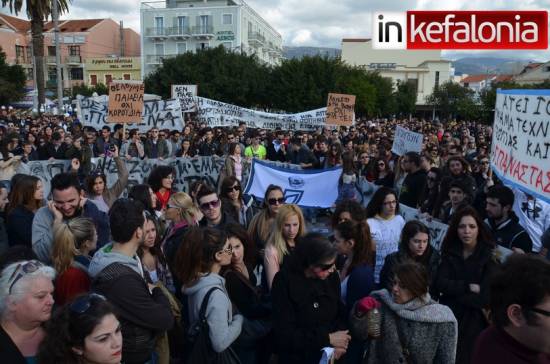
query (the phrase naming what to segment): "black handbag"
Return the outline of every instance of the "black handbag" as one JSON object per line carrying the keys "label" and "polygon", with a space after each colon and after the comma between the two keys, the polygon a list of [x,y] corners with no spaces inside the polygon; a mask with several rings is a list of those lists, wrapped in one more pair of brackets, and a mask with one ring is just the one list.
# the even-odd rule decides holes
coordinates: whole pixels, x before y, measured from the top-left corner
{"label": "black handbag", "polygon": [[213,350],[209,334],[209,326],[205,316],[206,311],[211,294],[217,289],[222,290],[218,287],[212,287],[205,295],[201,304],[198,321],[191,330],[192,334],[188,335],[187,339],[189,342],[187,346],[190,350],[187,356],[186,363],[193,364],[197,363],[206,364],[241,364],[241,362],[236,354],[230,346],[222,352],[218,353]]}

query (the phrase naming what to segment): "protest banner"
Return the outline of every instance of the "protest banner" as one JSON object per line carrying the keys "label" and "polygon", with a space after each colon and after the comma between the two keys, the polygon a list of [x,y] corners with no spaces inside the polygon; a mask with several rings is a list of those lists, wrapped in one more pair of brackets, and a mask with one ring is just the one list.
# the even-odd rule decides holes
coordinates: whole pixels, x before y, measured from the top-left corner
{"label": "protest banner", "polygon": [[198,94],[198,89],[197,85],[172,85],[171,94],[171,98],[174,99],[179,100],[181,108],[183,113],[192,112],[196,112],[196,102],[195,98]]}
{"label": "protest banner", "polygon": [[[144,102],[143,113],[140,124],[134,124],[131,126],[137,128],[142,132],[146,132],[154,127],[161,129],[178,130],[182,130],[184,126],[184,122],[182,118],[182,114],[179,101],[175,100],[153,100]],[[83,126],[87,126],[99,129],[106,124],[108,106],[106,101],[96,98],[89,98],[81,97],[77,99],[77,115]]]}
{"label": "protest banner", "polygon": [[413,220],[418,220],[424,224],[429,228],[430,234],[430,239],[432,247],[439,251],[441,250],[441,245],[446,234],[449,226],[437,220],[433,219],[427,219],[422,216],[419,210],[410,207],[403,204],[399,204],[399,210],[401,215],[406,222]]}
{"label": "protest banner", "polygon": [[340,94],[334,93],[329,93],[327,102],[326,121],[327,125],[349,126],[353,125],[354,121],[354,109],[356,97],[355,95]]}
{"label": "protest banner", "polygon": [[244,193],[263,199],[266,190],[269,185],[273,184],[281,186],[286,203],[291,203],[306,207],[314,207],[327,208],[332,207],[338,196],[338,183],[343,168],[337,167],[321,170],[293,170],[285,168],[277,167],[263,161],[253,160],[250,175],[244,191]]}
{"label": "protest banner", "polygon": [[144,104],[144,84],[140,81],[114,81],[109,84],[108,111],[107,123],[139,123],[142,119]]}
{"label": "protest banner", "polygon": [[491,165],[495,174],[501,179],[531,195],[550,203],[550,90],[504,90],[498,89],[495,106],[495,112],[491,150]]}
{"label": "protest banner", "polygon": [[419,133],[413,132],[400,126],[396,126],[396,128],[392,148],[392,152],[400,156],[404,155],[408,152],[415,152],[420,153],[422,149],[423,135]]}
{"label": "protest banner", "polygon": [[196,97],[197,109],[197,118],[200,123],[206,123],[209,127],[230,126],[238,126],[240,122],[246,123],[246,128],[261,128],[273,130],[278,127],[284,130],[291,130],[314,131],[326,125],[325,120],[326,108],[323,108],[295,114],[276,114],[253,110],[201,97]]}

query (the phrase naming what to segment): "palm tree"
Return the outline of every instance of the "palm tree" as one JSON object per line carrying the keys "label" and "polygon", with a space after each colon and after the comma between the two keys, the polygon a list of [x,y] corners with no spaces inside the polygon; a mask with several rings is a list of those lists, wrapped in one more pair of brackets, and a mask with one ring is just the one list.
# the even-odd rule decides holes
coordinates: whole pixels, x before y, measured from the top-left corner
{"label": "palm tree", "polygon": [[[44,36],[43,38],[44,23],[52,14],[52,0],[1,0],[2,7],[9,5],[10,11],[18,15],[25,3],[27,16],[30,20],[31,24],[32,46],[35,62],[34,67],[36,67],[36,84],[35,86],[38,91],[38,98],[41,105],[45,103],[45,98],[44,91],[45,87],[44,76]],[[58,4],[59,14],[68,12],[68,4],[71,0],[57,0]]]}

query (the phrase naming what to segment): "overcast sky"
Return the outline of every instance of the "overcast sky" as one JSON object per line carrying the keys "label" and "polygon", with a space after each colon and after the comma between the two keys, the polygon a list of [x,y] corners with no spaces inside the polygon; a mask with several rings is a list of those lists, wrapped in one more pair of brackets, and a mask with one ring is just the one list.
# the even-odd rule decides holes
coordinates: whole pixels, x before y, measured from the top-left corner
{"label": "overcast sky", "polygon": [[[455,0],[444,3],[438,0],[276,0],[250,0],[246,2],[283,35],[283,45],[294,46],[308,46],[340,48],[342,38],[371,38],[371,20],[373,11],[440,10],[472,10],[472,3],[475,3],[475,9],[484,10],[537,10],[550,8],[550,0],[475,0]],[[124,21],[125,26],[140,32],[140,0],[71,0],[70,13],[62,18],[111,18],[116,21]],[[500,56],[514,58],[541,60],[550,60],[550,51],[506,51],[490,52],[484,51],[477,54],[481,56]],[[473,52],[445,52],[445,56],[453,59],[471,55]],[[1,12],[9,13],[9,9],[2,8]]]}

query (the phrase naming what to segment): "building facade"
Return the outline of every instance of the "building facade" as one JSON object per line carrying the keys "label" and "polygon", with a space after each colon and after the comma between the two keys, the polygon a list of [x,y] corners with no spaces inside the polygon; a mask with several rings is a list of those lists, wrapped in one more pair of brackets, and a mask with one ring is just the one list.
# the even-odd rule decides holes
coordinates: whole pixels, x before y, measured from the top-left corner
{"label": "building facade", "polygon": [[531,63],[524,67],[523,71],[518,75],[514,76],[513,81],[521,85],[525,85],[536,84],[541,83],[545,81],[550,80],[550,62],[543,63]]}
{"label": "building facade", "polygon": [[86,85],[93,86],[101,83],[107,85],[113,80],[141,80],[141,57],[117,57],[113,58],[87,58],[85,64],[85,74],[84,76]]}
{"label": "building facade", "polygon": [[[59,35],[63,88],[67,89],[83,83],[89,83],[85,76],[86,59],[109,58],[124,56],[140,57],[140,44],[139,35],[131,29],[123,28],[117,23],[111,19],[83,19],[81,20],[59,20]],[[0,45],[7,55],[7,61],[11,64],[20,64],[26,69],[28,78],[28,86],[33,88],[33,63],[30,27],[30,22],[0,13]],[[44,25],[44,68],[46,87],[54,89],[57,84],[56,59],[56,51],[53,27],[53,22],[49,22]]]}
{"label": "building facade", "polygon": [[276,65],[280,63],[282,56],[282,36],[249,6],[241,0],[167,0],[163,2],[146,2],[141,5],[141,30],[142,72],[144,77],[154,70],[162,63],[162,59],[184,53],[214,47],[221,45],[231,50],[248,54],[254,54],[262,61],[271,65]]}
{"label": "building facade", "polygon": [[452,80],[454,75],[454,71],[451,66],[451,61],[442,59],[440,50],[373,50],[371,39],[343,39],[342,44],[342,60],[350,65],[363,67],[367,70],[380,72],[378,73],[383,77],[391,78],[395,87],[398,82],[407,82],[411,83],[416,87],[417,93],[417,107],[428,106],[425,98],[433,92],[434,87],[448,81]]}

